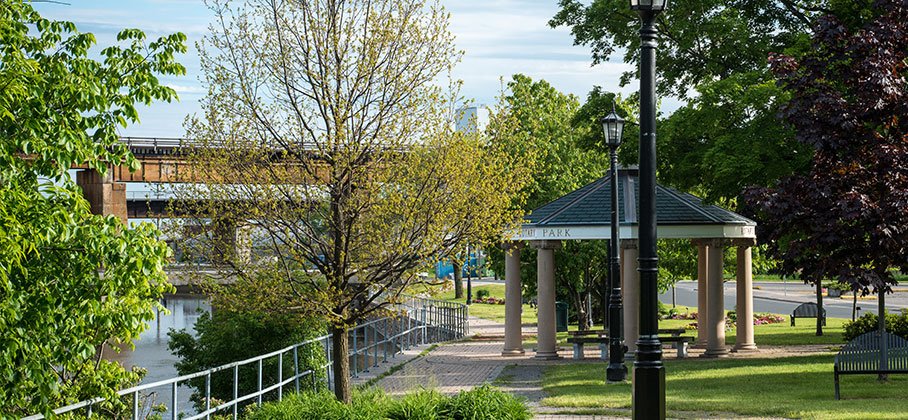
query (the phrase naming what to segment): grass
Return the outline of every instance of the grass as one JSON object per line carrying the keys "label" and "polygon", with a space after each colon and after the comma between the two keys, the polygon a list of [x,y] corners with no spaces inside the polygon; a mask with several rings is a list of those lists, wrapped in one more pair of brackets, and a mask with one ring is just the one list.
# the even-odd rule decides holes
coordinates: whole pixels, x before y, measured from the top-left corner
{"label": "grass", "polygon": [[[851,319],[837,318],[827,318],[827,325],[823,329],[824,336],[816,336],[815,319],[799,319],[795,327],[790,326],[789,315],[783,315],[785,319],[783,323],[759,325],[754,325],[754,334],[757,345],[785,346],[792,345],[840,345],[844,343],[842,336],[844,323]],[[660,320],[659,328],[683,328],[697,320]],[[726,343],[732,346],[735,342],[735,329],[726,330]],[[696,309],[678,305],[678,310],[684,312],[695,312]],[[686,335],[696,335],[696,330],[690,330]]]}
{"label": "grass", "polygon": [[[833,397],[832,353],[819,355],[775,358],[771,359],[666,360],[666,405],[670,413],[676,416],[711,417],[731,413],[752,416],[778,416],[790,418],[852,419],[893,419],[905,417],[906,404],[903,398],[908,389],[908,375],[891,375],[888,382],[879,383],[874,375],[851,375],[842,378],[842,400],[836,402]],[[543,380],[543,389],[549,396],[540,403],[545,406],[611,410],[629,408],[631,403],[631,387],[629,383],[605,385],[604,381],[605,363],[585,363],[553,366],[546,371]]]}
{"label": "grass", "polygon": [[[469,315],[480,318],[495,321],[503,324],[505,320],[505,305],[501,305],[477,303],[472,303],[469,308]],[[475,297],[478,290],[483,289],[490,291],[490,296],[503,299],[505,295],[505,287],[501,284],[492,284],[473,287],[473,296]],[[528,305],[524,303],[521,319],[523,324],[536,325],[536,310]],[[465,303],[465,299],[455,299],[453,290],[444,290],[442,291],[436,291],[433,295],[434,298],[457,303]],[[467,293],[465,288],[464,293]]]}

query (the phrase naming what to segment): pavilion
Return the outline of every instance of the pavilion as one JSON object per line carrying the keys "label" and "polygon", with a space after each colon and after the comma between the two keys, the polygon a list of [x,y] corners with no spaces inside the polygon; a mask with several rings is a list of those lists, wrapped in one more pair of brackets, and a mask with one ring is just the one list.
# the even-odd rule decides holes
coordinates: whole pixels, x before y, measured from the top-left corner
{"label": "pavilion", "polygon": [[[756,351],[753,330],[752,261],[751,249],[755,244],[755,222],[732,212],[713,205],[705,205],[700,198],[658,184],[656,188],[657,232],[659,239],[689,239],[698,249],[698,318],[697,346],[706,349],[704,357],[719,357],[728,355],[725,338],[723,279],[723,257],[726,247],[736,247],[737,308],[736,341],[732,351]],[[539,359],[557,359],[555,311],[554,252],[565,240],[610,240],[610,175],[595,181],[532,211],[519,231],[512,235],[505,244],[506,313],[504,355],[523,355],[521,323],[520,251],[527,242],[537,251],[537,312],[538,342],[535,357]],[[639,276],[637,271],[638,171],[635,167],[618,170],[619,225],[621,280],[623,294],[625,343],[632,355],[638,335],[639,301]]]}

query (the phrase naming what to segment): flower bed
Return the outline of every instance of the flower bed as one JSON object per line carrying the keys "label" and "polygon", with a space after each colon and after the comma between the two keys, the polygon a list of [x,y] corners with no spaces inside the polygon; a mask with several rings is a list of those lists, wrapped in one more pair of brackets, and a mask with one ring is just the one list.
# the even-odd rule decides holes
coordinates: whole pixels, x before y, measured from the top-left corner
{"label": "flower bed", "polygon": [[505,304],[505,300],[502,298],[498,298],[490,296],[488,297],[478,298],[473,300],[472,303],[480,303],[497,305],[501,305]]}

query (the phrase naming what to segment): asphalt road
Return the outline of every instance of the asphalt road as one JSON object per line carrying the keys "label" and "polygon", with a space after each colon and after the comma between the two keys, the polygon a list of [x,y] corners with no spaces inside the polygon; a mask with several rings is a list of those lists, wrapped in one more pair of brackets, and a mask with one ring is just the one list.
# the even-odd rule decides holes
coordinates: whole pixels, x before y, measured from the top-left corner
{"label": "asphalt road", "polygon": [[[802,302],[815,302],[815,288],[799,282],[755,282],[754,286],[760,288],[754,290],[754,312],[769,312],[783,314],[789,314]],[[693,281],[683,281],[678,283],[675,288],[675,302],[679,305],[697,307],[697,283]],[[851,318],[852,308],[852,301],[849,297],[844,299],[834,298],[824,298],[824,306],[829,317]],[[894,311],[908,307],[908,292],[897,292],[887,296],[886,305],[888,311]],[[736,286],[734,281],[725,282],[725,309],[730,310],[734,309],[736,302]],[[868,311],[876,311],[878,304],[876,299],[871,300],[859,300],[857,305],[861,310],[859,314]],[[668,304],[672,303],[672,294],[671,290],[659,296],[662,302]]]}

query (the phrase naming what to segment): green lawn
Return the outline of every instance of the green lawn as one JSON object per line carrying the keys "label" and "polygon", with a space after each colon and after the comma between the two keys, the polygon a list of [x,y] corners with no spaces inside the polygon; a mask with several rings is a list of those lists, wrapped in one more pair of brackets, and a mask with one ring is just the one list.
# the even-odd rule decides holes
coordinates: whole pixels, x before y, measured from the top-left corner
{"label": "green lawn", "polygon": [[[798,320],[795,327],[790,326],[790,319],[788,315],[784,315],[785,321],[781,323],[760,325],[754,326],[754,334],[757,345],[771,345],[776,346],[822,344],[839,345],[844,344],[842,337],[843,325],[850,319],[836,318],[827,318],[827,326],[823,328],[824,336],[816,336],[815,320],[811,319]],[[696,320],[668,320],[660,320],[659,328],[682,328]],[[735,329],[726,330],[726,343],[732,346],[735,342]],[[685,312],[695,311],[695,309],[678,305],[678,310]],[[686,335],[696,336],[697,330],[690,330]]]}
{"label": "green lawn", "polygon": [[[907,405],[903,399],[908,391],[908,375],[891,375],[889,382],[879,383],[874,375],[845,376],[841,379],[843,400],[835,402],[833,391],[832,353],[818,355],[768,359],[666,360],[666,408],[675,415],[699,417],[718,416],[729,413],[752,416],[779,416],[791,418],[852,419],[888,419],[905,418]],[[631,387],[629,383],[606,385],[604,381],[605,364],[601,362],[552,366],[545,373],[542,385],[548,397],[541,401],[544,406],[610,409],[629,408],[631,403]]]}
{"label": "green lawn", "polygon": [[[469,310],[469,314],[476,317],[503,323],[505,322],[505,305],[499,305],[478,303],[470,304]],[[492,285],[474,286],[473,291],[474,299],[479,289],[484,289],[490,291],[490,296],[503,299],[505,295],[505,285],[497,284]],[[524,304],[522,314],[522,323],[535,325],[536,321],[536,310],[528,305]],[[465,303],[465,299],[454,299],[454,290],[445,290],[434,294],[433,298],[459,303]],[[466,294],[466,285],[464,291]]]}

